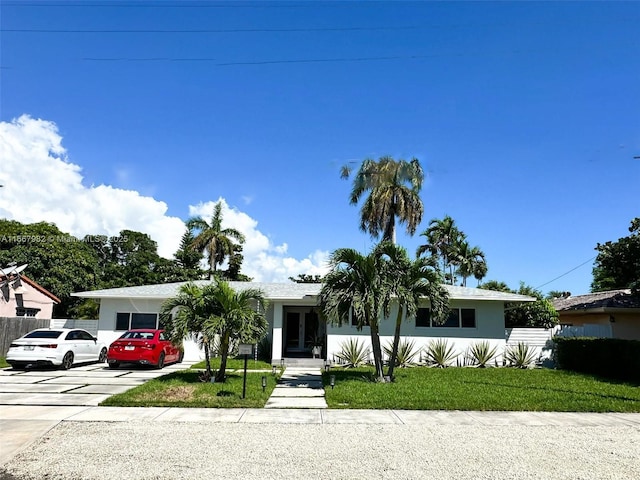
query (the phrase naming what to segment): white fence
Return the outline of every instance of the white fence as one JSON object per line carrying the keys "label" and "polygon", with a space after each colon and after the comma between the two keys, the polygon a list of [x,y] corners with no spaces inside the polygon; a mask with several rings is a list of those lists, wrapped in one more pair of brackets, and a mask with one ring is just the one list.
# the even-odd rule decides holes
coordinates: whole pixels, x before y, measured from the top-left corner
{"label": "white fence", "polygon": [[97,336],[98,330],[98,320],[89,320],[67,319],[51,319],[50,324],[50,328],[76,328],[83,329],[95,336]]}

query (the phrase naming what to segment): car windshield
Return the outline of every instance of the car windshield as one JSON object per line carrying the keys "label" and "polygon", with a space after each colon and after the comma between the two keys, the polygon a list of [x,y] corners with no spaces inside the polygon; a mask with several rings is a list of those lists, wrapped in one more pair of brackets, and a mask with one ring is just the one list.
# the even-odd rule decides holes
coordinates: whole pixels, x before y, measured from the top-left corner
{"label": "car windshield", "polygon": [[120,338],[125,339],[139,339],[150,340],[154,338],[154,332],[134,332],[128,331],[123,334]]}
{"label": "car windshield", "polygon": [[29,333],[24,336],[24,338],[37,338],[52,339],[57,338],[64,332],[60,331],[47,330],[43,331],[34,331]]}

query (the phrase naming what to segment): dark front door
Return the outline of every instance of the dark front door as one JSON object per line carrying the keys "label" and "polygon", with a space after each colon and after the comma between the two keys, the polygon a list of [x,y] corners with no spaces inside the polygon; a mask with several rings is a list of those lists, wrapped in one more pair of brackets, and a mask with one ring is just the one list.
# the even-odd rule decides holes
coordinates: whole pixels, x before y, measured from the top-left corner
{"label": "dark front door", "polygon": [[286,351],[298,351],[302,349],[305,345],[301,345],[300,326],[300,313],[296,312],[287,312],[286,319]]}

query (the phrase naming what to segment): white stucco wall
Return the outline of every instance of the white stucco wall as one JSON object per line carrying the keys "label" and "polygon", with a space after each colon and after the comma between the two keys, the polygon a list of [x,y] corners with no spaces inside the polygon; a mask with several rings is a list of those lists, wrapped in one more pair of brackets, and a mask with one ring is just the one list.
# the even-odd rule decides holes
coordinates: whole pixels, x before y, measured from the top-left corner
{"label": "white stucco wall", "polygon": [[[463,355],[471,345],[477,342],[486,340],[493,346],[497,346],[499,353],[503,352],[506,345],[505,336],[503,303],[496,301],[454,301],[451,302],[451,308],[476,309],[476,328],[417,327],[413,318],[407,319],[402,325],[401,335],[402,341],[413,341],[415,345],[415,351],[422,350],[433,340],[443,338],[449,341],[455,348],[456,353]],[[345,325],[340,327],[332,326],[327,326],[327,360],[333,360],[336,353],[340,351],[343,343],[354,337],[371,349],[370,330],[366,326],[359,332],[355,326]],[[383,320],[380,325],[381,347],[392,344],[395,325],[397,306],[392,311],[389,319]],[[500,355],[498,361],[502,360]]]}

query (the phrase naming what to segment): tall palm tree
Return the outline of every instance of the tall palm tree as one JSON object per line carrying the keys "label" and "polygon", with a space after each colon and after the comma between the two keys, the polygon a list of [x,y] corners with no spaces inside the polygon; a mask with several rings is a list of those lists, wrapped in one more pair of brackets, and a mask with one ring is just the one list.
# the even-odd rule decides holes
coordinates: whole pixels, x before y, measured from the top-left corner
{"label": "tall palm tree", "polygon": [[204,351],[206,367],[206,379],[211,378],[212,374],[210,362],[210,352],[214,337],[205,327],[206,320],[218,312],[214,296],[216,285],[212,284],[200,287],[190,281],[180,287],[177,296],[170,298],[163,302],[160,312],[161,323],[171,339],[175,343],[180,343],[188,338],[195,338]]}
{"label": "tall palm tree", "polygon": [[[353,179],[353,186],[350,196],[350,203],[356,205],[365,194],[369,193],[361,208],[361,218],[360,229],[374,237],[382,236],[382,241],[390,241],[395,243],[396,235],[395,228],[396,216],[400,224],[406,224],[406,230],[410,235],[414,234],[422,219],[423,211],[423,203],[419,196],[424,178],[423,171],[418,159],[414,158],[410,161],[402,160],[395,160],[389,156],[384,156],[377,161],[365,158]],[[352,174],[351,166],[343,166],[341,173],[341,178],[346,179]]]}
{"label": "tall palm tree", "polygon": [[387,376],[392,379],[397,359],[401,330],[402,320],[410,317],[416,317],[421,299],[425,297],[429,299],[432,318],[437,321],[444,320],[448,312],[448,293],[442,286],[442,277],[437,269],[434,257],[419,257],[414,260],[410,260],[406,250],[402,247],[386,242],[379,245],[375,250],[378,255],[386,256],[389,260],[385,265],[386,269],[385,276],[390,285],[391,298],[397,299],[398,305],[392,350],[388,366]]}
{"label": "tall palm tree", "polygon": [[207,318],[204,324],[205,330],[218,334],[220,339],[221,362],[215,378],[215,382],[224,382],[227,362],[231,340],[236,340],[242,343],[257,343],[266,335],[268,326],[265,316],[267,303],[262,290],[251,288],[237,292],[231,288],[227,281],[218,281],[213,296],[216,307],[215,314]]}
{"label": "tall palm tree", "polygon": [[220,201],[215,205],[211,223],[209,223],[201,217],[196,217],[189,219],[186,223],[188,229],[192,229],[199,232],[193,240],[192,245],[193,249],[206,252],[209,264],[209,279],[212,279],[218,265],[223,265],[225,258],[233,254],[235,245],[234,240],[242,244],[245,240],[244,235],[236,229],[230,228],[222,228],[222,205]]}
{"label": "tall palm tree", "polygon": [[369,326],[377,380],[385,382],[383,369],[382,352],[379,333],[379,319],[385,315],[385,309],[389,304],[388,298],[390,291],[384,277],[385,269],[383,265],[385,260],[379,255],[373,252],[365,256],[353,249],[342,248],[333,252],[329,260],[331,271],[324,277],[324,281],[319,298],[319,305],[322,312],[329,322],[336,325],[341,325],[349,322],[351,314],[357,323],[357,327],[360,331],[364,326]]}
{"label": "tall palm tree", "polygon": [[417,257],[428,253],[442,260],[442,271],[446,274],[448,268],[448,283],[453,284],[453,263],[455,256],[455,251],[459,243],[465,240],[466,236],[456,225],[454,220],[451,216],[447,215],[442,219],[432,219],[429,223],[428,228],[420,235],[426,237],[426,243],[418,247],[417,252]]}
{"label": "tall palm tree", "polygon": [[468,277],[473,275],[479,281],[486,275],[487,269],[485,255],[477,246],[471,248],[467,241],[462,241],[457,245],[452,263],[457,266],[456,274],[462,278],[462,286],[466,286],[466,280]]}

